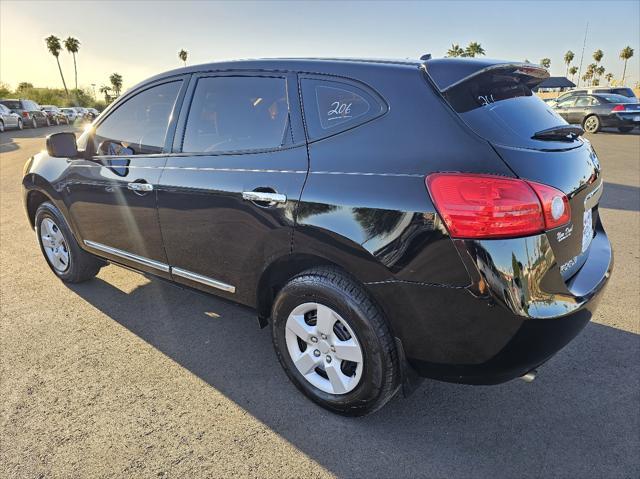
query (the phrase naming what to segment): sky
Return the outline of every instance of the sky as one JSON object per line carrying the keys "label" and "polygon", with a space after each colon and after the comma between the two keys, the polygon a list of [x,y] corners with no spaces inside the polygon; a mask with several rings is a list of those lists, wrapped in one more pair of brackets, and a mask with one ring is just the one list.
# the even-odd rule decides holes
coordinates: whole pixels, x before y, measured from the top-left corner
{"label": "sky", "polygon": [[[62,87],[55,59],[46,49],[44,38],[53,33],[62,39],[72,35],[81,42],[78,60],[79,87],[108,84],[108,76],[115,71],[123,76],[125,89],[152,75],[181,66],[177,53],[182,47],[189,52],[188,64],[243,58],[312,56],[319,57],[415,58],[427,53],[440,58],[454,42],[464,46],[473,40],[479,42],[487,52],[487,57],[538,62],[545,57],[551,58],[551,75],[565,75],[563,55],[569,49],[576,53],[575,63],[579,63],[587,22],[589,23],[583,68],[594,60],[590,57],[597,48],[604,51],[603,66],[619,79],[624,63],[619,58],[619,51],[629,44],[635,52],[627,67],[627,84],[633,86],[640,78],[640,0],[616,1],[526,1],[322,2],[286,2],[140,1],[28,1],[0,0],[0,80],[13,88],[22,80],[38,86]],[[73,85],[73,59],[63,50],[59,58],[68,85]]]}

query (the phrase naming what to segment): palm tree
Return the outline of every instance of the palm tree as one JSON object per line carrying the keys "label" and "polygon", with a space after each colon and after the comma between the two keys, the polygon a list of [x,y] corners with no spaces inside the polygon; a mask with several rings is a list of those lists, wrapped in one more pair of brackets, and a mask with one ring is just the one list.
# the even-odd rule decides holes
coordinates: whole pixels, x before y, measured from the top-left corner
{"label": "palm tree", "polygon": [[602,59],[604,55],[603,51],[599,49],[593,53],[593,57],[596,63],[599,64]]}
{"label": "palm tree", "polygon": [[121,90],[123,82],[122,76],[121,75],[117,73],[113,73],[109,78],[116,97],[120,95]]}
{"label": "palm tree", "polygon": [[105,103],[110,103],[110,96],[109,94],[112,88],[106,85],[102,85],[99,89],[99,92],[105,95]]}
{"label": "palm tree", "polygon": [[478,42],[470,42],[468,46],[466,48],[463,56],[470,57],[474,57],[482,55],[485,55],[485,51]]}
{"label": "palm tree", "polygon": [[565,53],[564,58],[564,63],[566,64],[567,68],[567,72],[566,76],[570,75],[569,74],[569,71],[570,65],[576,55],[570,50]]}
{"label": "palm tree", "polygon": [[607,81],[610,86],[613,78],[613,74],[611,73],[607,73],[605,76],[605,78]]}
{"label": "palm tree", "polygon": [[633,55],[634,51],[630,46],[626,46],[620,53],[620,58],[624,60],[624,66],[621,83],[622,84],[624,85],[625,78],[626,74],[626,70],[627,62]]}
{"label": "palm tree", "polygon": [[576,73],[578,72],[578,68],[575,66],[573,66],[569,68],[568,72],[571,76],[572,80],[572,82],[574,78]]}
{"label": "palm tree", "polygon": [[459,45],[460,44],[452,44],[451,48],[447,51],[447,57],[457,57],[464,56],[465,52]]}
{"label": "palm tree", "polygon": [[79,40],[72,37],[68,37],[64,42],[64,45],[67,52],[72,54],[74,63],[75,81],[75,90],[78,91],[78,79],[77,72],[76,55],[78,52],[80,44]]}
{"label": "palm tree", "polygon": [[552,61],[548,58],[544,58],[540,60],[540,65],[547,69],[550,68],[551,62]]}
{"label": "palm tree", "polygon": [[586,83],[593,78],[593,73],[589,71],[588,71],[582,76],[582,80]]}
{"label": "palm tree", "polygon": [[178,54],[179,59],[182,61],[183,61],[185,68],[188,55],[188,53],[186,50],[182,49],[181,49]]}
{"label": "palm tree", "polygon": [[601,65],[602,66],[598,66],[595,70],[595,74],[596,73],[598,78],[602,77],[603,74],[604,76],[605,71],[605,67]]}
{"label": "palm tree", "polygon": [[56,59],[59,70],[67,97],[69,96],[68,90],[66,84],[62,71],[59,60],[59,55],[61,48],[60,39],[53,35],[51,35],[45,39],[46,44],[49,51]]}
{"label": "palm tree", "polygon": [[594,78],[591,84],[593,86],[598,86],[599,84],[599,80],[598,78]]}

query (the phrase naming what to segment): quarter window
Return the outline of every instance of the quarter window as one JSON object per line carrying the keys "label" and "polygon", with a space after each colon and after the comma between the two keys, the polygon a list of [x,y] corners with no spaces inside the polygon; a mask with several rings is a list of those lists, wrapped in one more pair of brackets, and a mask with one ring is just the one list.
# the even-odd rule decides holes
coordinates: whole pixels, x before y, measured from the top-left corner
{"label": "quarter window", "polygon": [[307,129],[310,139],[316,139],[334,134],[359,125],[383,113],[386,109],[382,102],[363,89],[349,83],[344,82],[305,78],[301,80],[301,84]]}
{"label": "quarter window", "polygon": [[98,155],[124,155],[157,154],[163,151],[168,126],[177,96],[181,86],[182,81],[176,81],[149,88],[127,100],[113,112],[97,127],[94,137],[94,148]]}
{"label": "quarter window", "polygon": [[276,148],[282,146],[289,119],[289,107],[287,97],[286,82],[285,78],[262,77],[220,76],[200,78],[196,87],[188,116],[182,149],[183,152],[196,153],[266,149]]}

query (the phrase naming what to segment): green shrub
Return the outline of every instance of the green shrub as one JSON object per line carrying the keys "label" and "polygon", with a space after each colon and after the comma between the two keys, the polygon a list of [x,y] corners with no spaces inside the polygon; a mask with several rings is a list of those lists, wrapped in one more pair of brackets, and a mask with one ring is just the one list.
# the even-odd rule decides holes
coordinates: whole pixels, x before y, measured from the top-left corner
{"label": "green shrub", "polygon": [[32,87],[29,83],[23,82],[17,90],[11,91],[6,84],[0,84],[0,98],[14,98],[29,99],[34,101],[40,105],[55,105],[59,107],[79,106],[84,107],[91,107],[102,111],[106,106],[104,101],[94,99],[88,90],[70,90],[68,98],[63,89],[43,88]]}

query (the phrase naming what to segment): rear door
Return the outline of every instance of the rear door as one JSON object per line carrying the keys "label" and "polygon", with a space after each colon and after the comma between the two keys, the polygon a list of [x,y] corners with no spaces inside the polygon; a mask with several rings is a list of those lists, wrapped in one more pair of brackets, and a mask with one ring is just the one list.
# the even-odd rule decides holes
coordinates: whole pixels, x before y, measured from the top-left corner
{"label": "rear door", "polygon": [[555,110],[563,119],[570,123],[571,123],[570,118],[573,113],[573,109],[576,101],[576,96],[572,96],[565,99],[560,102],[556,105]]}
{"label": "rear door", "polygon": [[[571,209],[571,221],[568,225],[546,232],[564,276],[568,277],[580,267],[586,260],[598,217],[598,204],[602,191],[602,182],[599,162],[588,141],[574,135],[552,135],[536,136],[536,133],[566,126],[567,122],[533,93],[531,89],[545,76],[530,65],[509,64],[504,66],[494,65],[490,69],[474,72],[441,90],[445,98],[468,126],[491,143],[502,158],[518,177],[555,187],[568,195]],[[571,120],[578,115],[568,108],[562,115]],[[581,111],[583,107],[570,106]]]}
{"label": "rear door", "polygon": [[299,199],[308,169],[308,160],[299,104],[296,77],[285,73],[204,73],[193,78],[180,119],[173,152],[169,157],[158,190],[158,212],[167,256],[174,280],[203,290],[220,293],[240,302],[251,304],[254,300],[257,278],[266,262],[290,252],[294,207]]}
{"label": "rear door", "polygon": [[593,106],[599,104],[592,96],[588,95],[582,95],[577,97],[574,105],[567,110],[569,110],[567,115],[565,118],[569,123],[574,124],[581,124],[583,120],[590,112]]}

